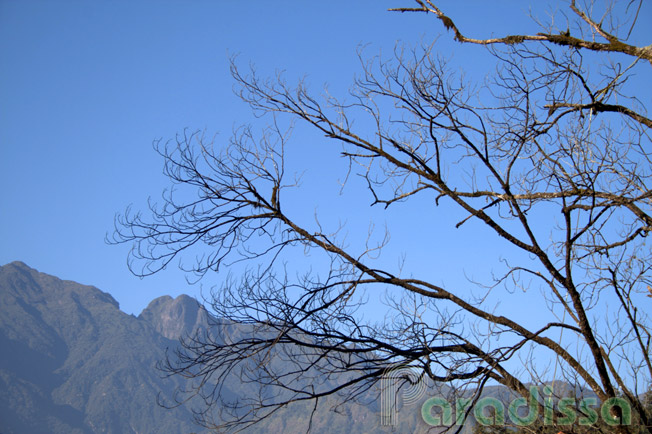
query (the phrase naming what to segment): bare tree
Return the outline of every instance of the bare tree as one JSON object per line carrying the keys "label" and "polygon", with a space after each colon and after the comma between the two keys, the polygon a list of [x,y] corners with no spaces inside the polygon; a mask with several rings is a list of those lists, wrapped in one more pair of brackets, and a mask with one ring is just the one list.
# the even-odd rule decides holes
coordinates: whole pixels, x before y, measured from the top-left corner
{"label": "bare tree", "polygon": [[[176,186],[146,217],[128,212],[118,218],[115,241],[135,243],[130,257],[137,275],[156,273],[181,255],[199,254],[191,271],[200,277],[241,261],[251,264],[238,279],[230,279],[212,293],[211,304],[217,318],[226,318],[233,332],[199,335],[184,341],[184,350],[168,361],[168,371],[189,377],[189,393],[203,396],[206,405],[197,413],[201,422],[208,427],[232,429],[244,428],[293,402],[318,402],[336,393],[342,403],[371,391],[391,366],[410,366],[422,377],[475,393],[476,400],[485,385],[498,383],[527,398],[530,385],[560,379],[587,388],[603,402],[616,397],[626,397],[640,426],[619,425],[608,428],[620,432],[652,432],[652,422],[640,396],[651,381],[649,301],[652,258],[646,235],[652,230],[652,151],[650,118],[631,81],[633,73],[649,76],[652,46],[638,47],[626,42],[640,18],[641,1],[614,2],[601,9],[593,3],[565,2],[565,24],[539,23],[539,33],[474,40],[431,0],[416,0],[416,5],[392,10],[433,15],[462,44],[482,44],[495,61],[496,71],[479,87],[457,73],[427,45],[396,51],[393,59],[361,58],[361,72],[347,101],[312,96],[303,82],[291,87],[280,77],[265,80],[232,64],[232,73],[244,101],[271,122],[260,138],[249,128],[238,130],[228,146],[216,147],[200,133],[186,134],[156,147],[165,161],[165,173]],[[400,269],[382,266],[374,255],[388,243],[388,237],[370,238],[366,244],[349,246],[340,232],[294,218],[286,198],[302,186],[294,173],[286,173],[286,145],[291,138],[283,126],[286,118],[302,122],[340,145],[344,164],[366,181],[372,205],[387,209],[421,197],[431,201],[441,213],[455,207],[466,215],[455,227],[463,232],[473,220],[485,226],[485,238],[495,243],[504,261],[494,280],[481,287],[485,296],[473,296],[465,288],[441,286],[415,275],[403,276]],[[490,291],[526,291],[530,301],[550,311],[545,324],[521,323],[490,301]],[[385,323],[371,322],[364,315],[365,294],[389,293]],[[301,275],[284,272],[283,260],[309,250],[326,271],[317,266]],[[225,397],[219,384],[230,374],[251,385],[252,394],[235,401]],[[556,370],[542,372],[536,358],[552,359]],[[621,418],[618,406],[610,414]]]}

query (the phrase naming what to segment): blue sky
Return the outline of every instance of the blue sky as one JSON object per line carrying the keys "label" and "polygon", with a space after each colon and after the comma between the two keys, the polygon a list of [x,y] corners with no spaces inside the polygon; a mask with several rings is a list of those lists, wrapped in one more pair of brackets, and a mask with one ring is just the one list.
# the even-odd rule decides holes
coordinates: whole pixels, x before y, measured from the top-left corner
{"label": "blue sky", "polygon": [[[234,126],[255,121],[246,105],[233,95],[228,58],[236,53],[241,64],[255,63],[262,75],[285,69],[289,81],[304,76],[317,92],[325,82],[335,96],[346,91],[359,68],[356,49],[365,43],[370,54],[391,52],[397,42],[431,41],[445,31],[431,16],[387,12],[387,8],[412,4],[407,0],[375,0],[311,2],[287,1],[73,1],[0,0],[0,265],[19,259],[41,271],[95,286],[114,295],[125,312],[138,314],[150,300],[161,295],[198,294],[200,286],[188,286],[182,273],[173,268],[143,280],[130,274],[125,264],[129,247],[105,245],[105,234],[112,231],[114,215],[130,204],[142,210],[149,196],[156,198],[167,185],[160,160],[151,147],[155,139],[170,139],[185,129],[204,129],[226,143]],[[441,2],[462,28],[474,28],[473,36],[489,35],[497,29],[516,32],[534,28],[527,15],[527,2],[505,1],[499,9],[483,1]],[[413,254],[415,267],[421,265],[436,275],[435,282],[465,282],[463,273],[472,274],[483,260],[482,254],[468,251],[475,238],[452,233],[440,242],[458,240],[445,251],[416,250]],[[482,70],[483,49],[455,44],[450,35],[443,35],[436,44],[439,50]],[[414,252],[415,243],[399,229],[394,238],[396,251]],[[313,178],[319,180],[320,172],[342,176],[346,167],[321,164]],[[203,285],[219,284],[223,276],[208,276]],[[320,150],[316,149],[305,157],[308,168]],[[326,214],[333,211],[324,205],[319,211]],[[644,21],[651,22],[648,8]],[[548,2],[537,2],[543,10]],[[415,219],[411,224],[426,224]]]}

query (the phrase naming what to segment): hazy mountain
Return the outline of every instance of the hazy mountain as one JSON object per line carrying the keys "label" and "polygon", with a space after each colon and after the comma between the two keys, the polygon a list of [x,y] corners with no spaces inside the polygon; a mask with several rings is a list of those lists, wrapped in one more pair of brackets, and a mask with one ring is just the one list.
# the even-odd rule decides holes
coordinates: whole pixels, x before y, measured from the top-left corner
{"label": "hazy mountain", "polygon": [[167,338],[172,340],[176,340],[187,335],[200,328],[204,328],[209,327],[208,314],[204,308],[192,297],[185,295],[181,295],[174,299],[167,295],[155,299],[146,307],[138,317],[150,323],[158,333]]}
{"label": "hazy mountain", "polygon": [[[154,366],[164,355],[165,349],[177,344],[157,331],[157,324],[165,323],[165,319],[158,319],[153,324],[120,311],[118,304],[111,296],[93,287],[62,280],[39,272],[18,261],[0,268],[0,420],[0,432],[5,433],[186,433],[198,430],[192,423],[192,413],[185,407],[168,410],[157,405],[157,393],[170,394],[179,383],[177,379],[163,379]],[[182,327],[176,327],[178,334],[186,330]],[[167,303],[159,303],[163,312]],[[167,304],[176,304],[170,297]]]}
{"label": "hazy mountain", "polygon": [[[155,366],[165,357],[166,348],[173,350],[178,346],[178,338],[208,327],[212,336],[240,336],[251,332],[250,326],[223,320],[217,325],[195,299],[182,295],[174,299],[166,295],[153,300],[138,317],[120,311],[118,303],[109,295],[94,287],[63,280],[37,271],[18,261],[0,268],[0,433],[189,433],[203,431],[193,423],[191,404],[168,410],[157,405],[157,396],[170,403],[175,390],[184,386],[182,378],[164,378]],[[337,397],[322,398],[312,420],[311,433],[435,432],[421,420],[420,403],[399,411],[397,426],[381,426],[377,396],[370,395],[363,399],[367,404],[349,403],[340,406]],[[283,432],[287,434],[306,432],[313,407],[312,402],[288,406],[245,432],[252,433]],[[222,384],[226,395],[236,399],[251,392],[252,384],[242,384],[237,376],[231,375]]]}

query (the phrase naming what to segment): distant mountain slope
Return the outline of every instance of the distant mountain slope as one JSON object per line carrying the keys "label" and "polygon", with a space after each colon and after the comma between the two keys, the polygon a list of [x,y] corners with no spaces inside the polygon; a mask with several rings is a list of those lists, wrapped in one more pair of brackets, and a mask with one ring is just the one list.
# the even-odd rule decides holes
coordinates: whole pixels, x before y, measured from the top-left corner
{"label": "distant mountain slope", "polygon": [[[161,395],[165,402],[171,402],[175,390],[187,385],[181,377],[162,378],[155,365],[164,358],[166,348],[176,349],[179,338],[190,334],[198,328],[210,328],[212,336],[237,336],[253,332],[250,326],[222,320],[218,327],[194,298],[183,295],[174,299],[166,295],[153,300],[137,318],[120,311],[118,303],[109,295],[94,287],[63,280],[37,271],[19,261],[0,267],[0,434],[21,433],[139,433],[184,433],[203,432],[193,423],[192,404],[169,410],[157,405],[157,396]],[[369,404],[347,403],[341,406],[336,397],[324,397],[313,417],[310,433],[357,433],[396,432],[400,433],[433,432],[421,419],[420,403],[401,410],[396,427],[381,426],[378,404],[371,395],[363,399]],[[249,433],[281,432],[291,434],[306,432],[313,409],[313,403],[301,403],[285,408],[245,431]],[[241,383],[237,375],[230,375],[222,385],[226,395],[235,399],[249,394],[253,385]]]}
{"label": "distant mountain slope", "polygon": [[[100,290],[40,273],[19,261],[0,267],[0,417],[0,433],[187,433],[198,429],[192,423],[192,413],[185,407],[167,410],[158,406],[156,400],[158,393],[170,394],[179,383],[177,379],[162,380],[154,365],[164,356],[165,348],[177,345],[159,333],[150,322],[123,313],[114,299]],[[187,330],[178,326],[175,331],[180,334]]]}

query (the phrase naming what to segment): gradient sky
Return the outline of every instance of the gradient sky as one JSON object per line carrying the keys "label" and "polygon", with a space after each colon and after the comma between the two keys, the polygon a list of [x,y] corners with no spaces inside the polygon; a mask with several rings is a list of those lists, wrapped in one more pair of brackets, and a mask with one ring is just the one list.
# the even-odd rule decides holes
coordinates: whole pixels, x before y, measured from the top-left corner
{"label": "gradient sky", "polygon": [[[198,294],[199,286],[188,286],[182,273],[173,268],[145,280],[132,276],[125,265],[129,247],[105,245],[104,236],[112,231],[114,215],[130,204],[142,210],[149,196],[156,198],[167,185],[160,159],[152,149],[154,139],[168,140],[185,129],[204,129],[226,143],[234,126],[255,121],[246,105],[233,95],[229,66],[229,56],[236,54],[243,65],[253,62],[263,75],[285,70],[290,81],[304,75],[317,91],[327,82],[333,95],[345,92],[359,68],[356,48],[367,43],[367,53],[391,53],[398,40],[409,44],[420,40],[431,41],[444,31],[439,22],[425,15],[389,13],[386,8],[413,4],[408,0],[308,1],[73,1],[0,0],[0,239],[0,265],[17,259],[43,272],[95,286],[113,295],[127,313],[138,314],[153,298],[166,294]],[[503,1],[498,9],[490,1],[444,1],[446,11],[474,36],[486,36],[501,28],[507,33],[536,29],[527,16],[527,1]],[[468,252],[474,237],[466,237],[448,251],[417,251],[425,267],[442,270],[461,282],[483,259]],[[438,49],[482,70],[483,52],[479,47],[467,48],[451,41],[452,37],[444,34],[437,43]],[[398,230],[396,250],[411,251],[416,246]],[[639,27],[652,29],[652,14],[646,9]],[[207,286],[219,284],[221,276],[208,276],[202,283]],[[533,2],[543,11],[549,2]],[[306,157],[306,169],[315,161]],[[455,240],[455,233],[440,242]],[[652,94],[649,84],[642,92]],[[315,170],[330,170],[323,164]]]}

